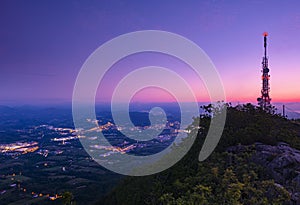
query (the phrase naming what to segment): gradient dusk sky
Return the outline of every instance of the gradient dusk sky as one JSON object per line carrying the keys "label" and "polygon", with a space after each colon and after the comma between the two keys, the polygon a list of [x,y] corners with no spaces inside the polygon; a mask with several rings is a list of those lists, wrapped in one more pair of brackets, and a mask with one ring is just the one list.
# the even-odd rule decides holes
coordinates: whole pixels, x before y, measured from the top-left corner
{"label": "gradient dusk sky", "polygon": [[[248,1],[235,1],[231,0],[223,1],[181,1],[173,0],[159,1],[123,0],[77,1],[1,0],[0,5],[0,104],[60,103],[71,101],[73,88],[78,73],[83,63],[94,50],[107,41],[122,34],[140,30],[162,30],[176,33],[193,41],[205,51],[216,66],[224,85],[227,101],[254,102],[260,94],[261,80],[261,62],[263,54],[263,32],[268,31],[268,50],[271,81],[271,91],[270,95],[274,102],[291,101],[300,101],[300,1],[262,1],[258,0]],[[154,58],[141,55],[131,57],[112,69],[110,77],[102,82],[99,88],[107,91],[102,100],[108,100],[113,83],[118,81],[123,74],[140,65],[146,66]],[[176,67],[183,76],[184,66],[174,60],[157,54],[155,61],[167,66]],[[197,84],[197,80],[191,74],[183,77],[190,82],[193,88],[202,90],[203,85]],[[205,91],[196,94],[199,101],[207,101]],[[140,99],[147,98],[148,94],[141,94]],[[155,92],[149,89],[148,93]]]}

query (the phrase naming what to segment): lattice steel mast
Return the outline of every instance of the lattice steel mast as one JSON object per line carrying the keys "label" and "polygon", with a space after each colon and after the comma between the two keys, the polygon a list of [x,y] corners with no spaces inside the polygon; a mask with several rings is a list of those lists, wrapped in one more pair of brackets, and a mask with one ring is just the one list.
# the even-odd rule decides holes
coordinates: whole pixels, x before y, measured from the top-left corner
{"label": "lattice steel mast", "polygon": [[270,90],[269,81],[270,78],[268,65],[267,50],[267,39],[268,33],[266,32],[264,32],[264,56],[262,62],[262,82],[261,97],[257,98],[258,104],[263,110],[269,111],[271,108],[271,99],[269,95]]}

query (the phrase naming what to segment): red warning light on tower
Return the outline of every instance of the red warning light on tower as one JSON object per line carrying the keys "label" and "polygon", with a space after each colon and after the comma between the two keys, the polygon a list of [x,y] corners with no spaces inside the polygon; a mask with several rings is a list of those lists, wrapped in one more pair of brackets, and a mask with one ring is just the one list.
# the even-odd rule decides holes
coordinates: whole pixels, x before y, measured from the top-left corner
{"label": "red warning light on tower", "polygon": [[268,36],[268,34],[269,33],[265,32],[263,34],[264,37]]}

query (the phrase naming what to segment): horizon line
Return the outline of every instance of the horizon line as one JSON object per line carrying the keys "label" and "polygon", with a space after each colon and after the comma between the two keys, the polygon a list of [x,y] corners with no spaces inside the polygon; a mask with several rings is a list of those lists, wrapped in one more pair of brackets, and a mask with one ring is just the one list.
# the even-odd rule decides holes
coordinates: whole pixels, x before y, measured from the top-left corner
{"label": "horizon line", "polygon": [[[26,102],[22,101],[24,102],[14,102],[6,103],[0,102],[0,106],[13,107],[32,106],[36,107],[43,106],[41,107],[50,106],[64,106],[68,105],[72,106],[73,101],[66,101],[44,102],[46,101],[40,102]],[[166,104],[171,104],[178,103],[180,102],[174,101],[132,101],[134,102],[130,102],[130,104],[159,104],[157,103]],[[233,100],[231,101],[218,101],[216,102],[221,102],[235,104],[245,104],[250,103],[256,105],[257,103],[256,101],[238,100]],[[286,104],[293,103],[300,103],[300,99],[298,100],[282,100],[272,101],[271,104],[281,104],[288,103]],[[100,105],[108,105],[112,103],[109,101],[100,101],[96,102],[95,101],[95,106]],[[201,104],[207,104],[212,103],[214,102],[208,101],[198,101],[195,103]],[[193,101],[181,101],[180,103],[194,103]],[[127,102],[116,102],[121,105],[127,104]],[[83,104],[86,102],[82,102]]]}

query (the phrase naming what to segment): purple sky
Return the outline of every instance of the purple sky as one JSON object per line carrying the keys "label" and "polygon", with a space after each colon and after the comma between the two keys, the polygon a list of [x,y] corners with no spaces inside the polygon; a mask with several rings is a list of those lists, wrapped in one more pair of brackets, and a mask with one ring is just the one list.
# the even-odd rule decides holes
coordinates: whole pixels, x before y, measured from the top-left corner
{"label": "purple sky", "polygon": [[[300,3],[296,1],[162,1],[61,1],[25,1],[1,0],[0,5],[0,104],[71,102],[73,87],[78,73],[84,61],[95,49],[105,42],[117,36],[128,32],[153,29],[173,32],[188,38],[198,44],[210,57],[218,70],[223,81],[228,101],[255,101],[260,91],[260,74],[261,60],[263,53],[263,40],[262,33],[266,30],[269,34],[269,59],[271,79],[271,96],[274,101],[300,101],[300,67]],[[112,71],[110,79],[102,88],[106,90],[110,87],[109,82],[116,82],[124,72],[129,71],[132,66],[141,65],[146,66],[147,56],[135,59],[124,61],[122,67],[125,71]],[[163,64],[179,68],[180,63],[163,60],[161,55],[155,59]],[[197,91],[197,82],[192,75],[186,75],[192,85]],[[206,92],[201,90],[197,95],[199,100],[205,100]],[[103,100],[109,99],[109,92],[104,93]],[[200,90],[203,86],[199,84]]]}

